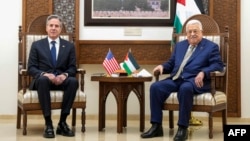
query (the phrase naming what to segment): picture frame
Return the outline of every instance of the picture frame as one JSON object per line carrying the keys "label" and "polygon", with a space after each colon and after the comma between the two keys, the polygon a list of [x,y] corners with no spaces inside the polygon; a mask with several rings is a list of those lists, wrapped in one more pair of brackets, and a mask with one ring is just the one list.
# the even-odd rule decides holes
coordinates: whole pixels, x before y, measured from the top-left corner
{"label": "picture frame", "polygon": [[[101,11],[94,10],[94,5],[95,0],[84,0],[84,26],[173,26],[175,13],[176,5],[176,0],[166,0],[168,4],[166,4],[166,9],[169,9],[165,11],[162,12],[167,12],[167,16],[161,17],[157,15],[157,16],[130,16],[112,16],[105,14],[108,16],[102,16],[104,15],[99,16],[96,12],[104,12],[100,10]],[[121,10],[116,10],[115,13],[123,12],[124,13],[129,11],[119,9]],[[145,11],[141,11],[140,12],[140,8],[138,11],[134,10],[131,12],[135,12],[134,13],[139,11],[140,13],[144,12],[145,14]],[[114,11],[110,10],[110,11],[103,11],[107,13],[111,11],[114,12]],[[163,11],[158,10],[159,13]],[[101,2],[97,0],[96,3],[97,5],[97,2]],[[125,0],[119,0],[122,1],[127,1]],[[147,12],[152,12],[150,11],[146,11]]]}

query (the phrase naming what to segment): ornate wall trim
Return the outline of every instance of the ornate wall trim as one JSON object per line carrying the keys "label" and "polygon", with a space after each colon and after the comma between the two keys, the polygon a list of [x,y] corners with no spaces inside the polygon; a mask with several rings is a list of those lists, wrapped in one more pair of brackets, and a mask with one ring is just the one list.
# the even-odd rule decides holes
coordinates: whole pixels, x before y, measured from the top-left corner
{"label": "ornate wall trim", "polygon": [[39,16],[48,14],[52,13],[52,1],[50,0],[23,0],[22,5],[23,5],[22,14],[22,27],[23,31],[27,31],[29,25],[35,18]]}
{"label": "ornate wall trim", "polygon": [[54,0],[53,3],[53,13],[58,15],[61,16],[66,27],[66,31],[70,33],[72,33],[74,28],[75,28],[75,0]]}
{"label": "ornate wall trim", "polygon": [[79,63],[82,64],[102,64],[103,61],[106,56],[109,49],[112,51],[114,55],[118,62],[122,62],[124,59],[127,52],[131,49],[132,52],[135,58],[138,62],[140,64],[160,64],[165,60],[167,60],[170,56],[171,52],[170,51],[171,41],[153,41],[131,40],[112,40],[114,41],[106,40],[81,40],[79,43],[79,48],[80,52],[79,57]]}
{"label": "ornate wall trim", "polygon": [[210,16],[214,18],[215,20],[219,25],[221,32],[222,30],[223,32],[225,24],[229,26],[229,65],[228,76],[229,80],[228,93],[228,110],[229,116],[240,117],[241,115],[241,85],[240,81],[241,75],[241,62],[240,58],[241,58],[240,51],[241,53],[240,37],[241,33],[240,22],[240,0],[210,0],[210,8],[209,10]]}

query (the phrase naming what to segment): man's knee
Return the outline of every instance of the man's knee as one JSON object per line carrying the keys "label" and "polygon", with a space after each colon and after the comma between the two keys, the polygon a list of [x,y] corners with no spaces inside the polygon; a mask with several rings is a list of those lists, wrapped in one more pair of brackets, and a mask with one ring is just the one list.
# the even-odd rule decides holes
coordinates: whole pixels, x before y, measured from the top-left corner
{"label": "man's knee", "polygon": [[184,83],[179,87],[179,91],[185,91],[183,92],[188,91],[192,91],[193,90],[193,86],[192,83],[188,82],[185,83]]}
{"label": "man's knee", "polygon": [[69,85],[73,86],[77,86],[78,88],[78,80],[74,77],[68,77],[67,80]]}
{"label": "man's knee", "polygon": [[42,84],[46,83],[50,83],[50,82],[49,78],[45,76],[43,76],[39,77],[36,81],[39,83],[44,83]]}

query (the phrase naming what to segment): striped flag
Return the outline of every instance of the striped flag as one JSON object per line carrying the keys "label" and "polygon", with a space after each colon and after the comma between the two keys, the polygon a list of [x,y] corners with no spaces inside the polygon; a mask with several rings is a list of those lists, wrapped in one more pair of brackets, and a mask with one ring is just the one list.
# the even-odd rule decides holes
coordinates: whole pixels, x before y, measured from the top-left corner
{"label": "striped flag", "polygon": [[139,69],[140,67],[133,56],[131,52],[129,51],[126,56],[123,64],[123,67],[128,74],[129,75],[133,73],[134,71]]}
{"label": "striped flag", "polygon": [[174,22],[174,26],[176,30],[177,33],[180,33],[182,31],[182,27],[185,21],[190,17],[197,14],[204,14],[204,10],[202,1],[200,0],[177,0],[176,9],[176,14]]}
{"label": "striped flag", "polygon": [[105,60],[103,61],[103,65],[106,70],[108,73],[110,75],[115,72],[115,71],[120,69],[120,66],[115,58],[112,53],[110,49],[106,56]]}

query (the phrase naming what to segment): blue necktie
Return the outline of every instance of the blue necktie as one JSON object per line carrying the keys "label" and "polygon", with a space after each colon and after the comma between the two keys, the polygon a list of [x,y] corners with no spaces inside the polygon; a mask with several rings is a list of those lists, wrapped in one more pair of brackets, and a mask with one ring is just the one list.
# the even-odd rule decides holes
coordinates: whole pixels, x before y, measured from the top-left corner
{"label": "blue necktie", "polygon": [[52,46],[51,50],[52,62],[53,65],[56,66],[56,49],[55,45],[56,41],[51,41]]}

